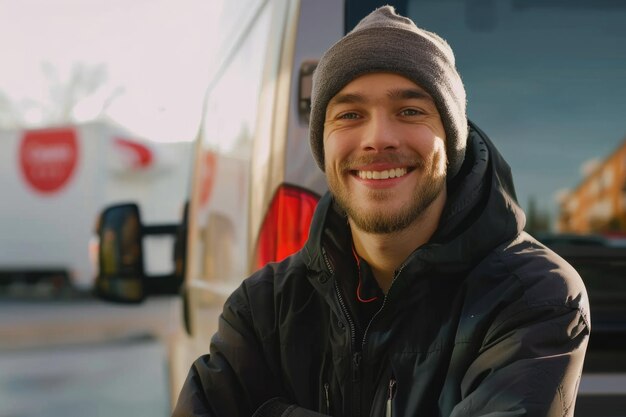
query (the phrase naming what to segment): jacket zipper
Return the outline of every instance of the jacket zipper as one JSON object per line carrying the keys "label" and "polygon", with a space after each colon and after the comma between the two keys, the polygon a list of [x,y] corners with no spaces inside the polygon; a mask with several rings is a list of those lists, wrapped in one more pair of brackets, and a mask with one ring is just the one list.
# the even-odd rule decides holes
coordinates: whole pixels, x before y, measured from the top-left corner
{"label": "jacket zipper", "polygon": [[330,402],[329,387],[329,383],[327,382],[324,383],[324,389],[325,401],[326,411],[325,409],[326,414],[330,415]]}
{"label": "jacket zipper", "polygon": [[[336,280],[335,279],[334,284],[335,292],[339,302],[342,312],[348,323],[350,329],[351,341],[351,351],[354,352],[356,345],[356,327],[354,321],[350,315],[344,300],[343,296]],[[323,258],[330,273],[334,276],[334,271],[332,265],[327,256],[327,254],[324,248],[322,248],[322,252]]]}
{"label": "jacket zipper", "polygon": [[353,404],[352,415],[357,417],[361,415],[361,397],[360,374],[360,370],[362,355],[360,351],[355,351],[357,352],[353,352],[352,359],[352,365],[353,399]]}
{"label": "jacket zipper", "polygon": [[389,386],[388,397],[386,405],[386,412],[385,416],[388,417],[392,417],[392,413],[393,409],[392,410],[393,401],[396,391],[396,380],[392,377],[389,382]]}
{"label": "jacket zipper", "polygon": [[[334,283],[335,290],[342,312],[348,323],[350,330],[350,334],[351,338],[350,347],[352,354],[352,363],[351,367],[352,373],[353,392],[352,401],[352,415],[357,417],[360,416],[360,376],[361,352],[357,350],[356,331],[356,327],[347,307],[336,279]],[[334,275],[334,271],[324,248],[322,246],[322,252],[323,258],[330,273]]]}
{"label": "jacket zipper", "polygon": [[352,362],[351,366],[352,374],[352,415],[356,417],[360,416],[360,374],[361,352],[357,350],[356,337],[356,328],[353,320],[349,313],[339,287],[335,279],[335,288],[339,303],[342,311],[349,324],[351,335],[351,342]]}
{"label": "jacket zipper", "polygon": [[[382,311],[384,309],[388,299],[389,290],[388,290],[378,311],[377,311],[369,322],[364,332],[362,342],[362,350],[364,350],[366,345],[367,337],[371,325]],[[396,382],[394,378],[392,378],[389,383],[389,387],[388,396],[386,403],[386,408],[385,417],[392,417],[392,401],[395,395],[395,388]],[[394,277],[390,286],[390,290],[393,285],[400,274],[406,265],[407,264],[402,264],[399,269],[395,272]]]}
{"label": "jacket zipper", "polygon": [[362,349],[364,349],[366,342],[367,336],[371,325],[375,320],[384,308],[386,304],[388,299],[388,295],[391,288],[402,271],[407,264],[402,264],[398,270],[395,273],[394,277],[387,293],[384,297],[381,306],[378,311],[377,311],[369,322],[364,332],[362,342]]}

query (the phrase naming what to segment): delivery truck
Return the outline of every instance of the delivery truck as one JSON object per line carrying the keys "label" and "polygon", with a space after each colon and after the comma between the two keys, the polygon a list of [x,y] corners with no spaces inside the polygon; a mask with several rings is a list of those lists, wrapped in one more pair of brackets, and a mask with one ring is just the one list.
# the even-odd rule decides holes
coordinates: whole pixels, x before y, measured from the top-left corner
{"label": "delivery truck", "polygon": [[[186,185],[189,179],[191,147],[190,142],[174,143],[159,143],[136,137],[125,129],[108,120],[28,130],[0,130],[0,285],[7,287],[43,283],[59,290],[70,288],[82,292],[91,291],[95,277],[94,255],[89,253],[89,243],[93,236],[94,220],[104,206],[117,202],[132,200],[142,204],[146,216],[157,222],[179,219],[187,191]],[[157,263],[168,257],[156,256],[152,262],[154,268],[167,268]]]}

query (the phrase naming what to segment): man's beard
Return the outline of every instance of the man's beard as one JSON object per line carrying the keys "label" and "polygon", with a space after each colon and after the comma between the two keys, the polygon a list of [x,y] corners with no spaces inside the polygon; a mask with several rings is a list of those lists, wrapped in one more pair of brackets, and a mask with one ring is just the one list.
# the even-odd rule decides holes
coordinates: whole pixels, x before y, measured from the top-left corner
{"label": "man's beard", "polygon": [[[394,212],[382,210],[370,210],[358,206],[348,191],[334,174],[327,176],[329,188],[339,206],[358,229],[371,234],[389,234],[403,230],[416,221],[440,194],[444,190],[446,178],[444,169],[440,168],[442,155],[437,153],[430,164],[419,163],[416,169],[422,169],[422,180],[415,189],[412,198],[405,204]],[[368,198],[374,201],[384,202],[389,196],[389,190],[368,190]],[[365,165],[367,161],[360,160],[358,164],[352,164],[352,166]],[[351,163],[347,162],[341,168],[343,173]]]}

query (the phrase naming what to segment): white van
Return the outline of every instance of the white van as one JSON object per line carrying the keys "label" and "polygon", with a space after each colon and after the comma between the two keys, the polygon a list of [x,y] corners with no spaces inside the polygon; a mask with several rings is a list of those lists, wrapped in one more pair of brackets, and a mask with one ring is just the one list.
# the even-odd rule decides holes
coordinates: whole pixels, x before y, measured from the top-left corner
{"label": "white van", "polygon": [[[181,226],[142,226],[137,205],[109,207],[100,217],[100,272],[97,285],[100,295],[111,300],[133,302],[157,293],[182,293],[186,332],[171,343],[172,399],[176,398],[189,367],[196,357],[207,352],[225,299],[250,273],[268,261],[279,260],[298,249],[307,237],[309,221],[319,196],[326,191],[325,179],[310,155],[307,128],[312,72],[320,55],[376,6],[389,3],[423,27],[443,35],[452,46],[469,95],[469,117],[490,134],[512,167],[521,204],[527,207],[529,232],[555,232],[563,211],[555,198],[584,179],[579,168],[592,158],[609,155],[626,135],[624,112],[626,108],[626,24],[626,2],[602,0],[561,1],[519,0],[435,0],[373,1],[354,0],[251,0],[223,3],[216,68],[208,87],[201,129],[197,139],[188,210]],[[623,412],[625,393],[626,320],[617,322],[618,314],[606,316],[612,323],[611,344],[594,346],[600,335],[592,334],[590,350],[615,359],[586,365],[576,416],[592,415],[600,408],[605,416]],[[147,277],[143,269],[142,238],[162,234],[176,235],[175,270],[171,276]],[[616,281],[617,297],[626,298],[626,285]],[[614,181],[626,179],[626,161],[623,170],[613,176]]]}
{"label": "white van", "polygon": [[[24,284],[40,284],[70,293],[69,289],[85,292],[92,290],[95,271],[86,247],[92,235],[94,219],[103,206],[131,199],[144,204],[144,215],[152,221],[171,221],[178,218],[181,205],[185,198],[185,187],[179,187],[188,180],[190,169],[179,161],[189,161],[191,154],[191,143],[160,143],[139,138],[109,120],[34,129],[0,130],[0,290],[14,286],[29,294],[36,293],[35,288]],[[148,265],[153,271],[166,266],[158,263],[158,257]],[[162,198],[163,192],[168,192],[168,200]]]}

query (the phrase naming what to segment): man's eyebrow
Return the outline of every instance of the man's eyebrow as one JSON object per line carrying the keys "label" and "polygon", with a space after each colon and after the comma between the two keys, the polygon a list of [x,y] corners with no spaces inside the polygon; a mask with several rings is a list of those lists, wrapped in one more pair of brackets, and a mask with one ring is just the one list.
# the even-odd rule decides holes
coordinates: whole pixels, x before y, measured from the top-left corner
{"label": "man's eyebrow", "polygon": [[333,97],[330,101],[328,107],[335,105],[344,104],[363,103],[367,100],[363,95],[355,93],[346,93],[344,94],[339,94]]}
{"label": "man's eyebrow", "polygon": [[[427,93],[419,89],[407,88],[390,89],[387,93],[388,97],[393,100],[398,100],[415,99],[433,101],[432,97]],[[368,100],[366,96],[359,93],[345,93],[343,94],[338,94],[331,99],[327,107],[327,110],[331,110],[335,106],[343,104],[361,104],[367,102]]]}
{"label": "man's eyebrow", "polygon": [[424,100],[433,101],[432,97],[427,93],[421,90],[415,89],[394,89],[387,92],[388,97],[394,100],[411,99],[417,99]]}

